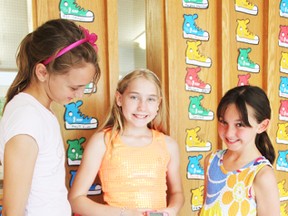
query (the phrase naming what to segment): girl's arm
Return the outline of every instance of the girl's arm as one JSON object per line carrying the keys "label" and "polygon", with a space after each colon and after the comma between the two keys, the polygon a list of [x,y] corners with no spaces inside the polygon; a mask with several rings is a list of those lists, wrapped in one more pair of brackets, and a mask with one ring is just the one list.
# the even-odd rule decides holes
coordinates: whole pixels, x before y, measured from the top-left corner
{"label": "girl's arm", "polygon": [[135,210],[131,210],[114,207],[108,205],[97,203],[86,196],[97,175],[106,149],[104,138],[104,133],[100,132],[93,135],[89,140],[85,148],[81,163],[78,170],[74,181],[69,194],[69,199],[73,212],[81,215],[82,216],[101,216],[106,215],[117,216],[121,215],[134,216],[142,216],[142,212]]}
{"label": "girl's arm", "polygon": [[6,144],[4,154],[4,171],[3,194],[3,216],[8,215],[23,216],[27,202],[31,187],[34,169],[38,153],[38,146],[35,140],[31,136],[27,135],[16,135],[9,140]]}
{"label": "girl's arm", "polygon": [[180,169],[180,158],[179,149],[178,145],[175,140],[168,136],[166,136],[165,139],[168,149],[170,153],[170,161],[168,165],[167,177],[168,191],[168,205],[166,209],[164,211],[168,212],[170,216],[175,216],[178,214],[184,203],[184,199]]}
{"label": "girl's arm", "polygon": [[273,170],[271,167],[265,166],[259,172],[256,176],[253,184],[253,188],[255,192],[256,199],[257,205],[257,215],[259,216],[263,216],[280,215],[280,205],[279,192],[275,175]]}

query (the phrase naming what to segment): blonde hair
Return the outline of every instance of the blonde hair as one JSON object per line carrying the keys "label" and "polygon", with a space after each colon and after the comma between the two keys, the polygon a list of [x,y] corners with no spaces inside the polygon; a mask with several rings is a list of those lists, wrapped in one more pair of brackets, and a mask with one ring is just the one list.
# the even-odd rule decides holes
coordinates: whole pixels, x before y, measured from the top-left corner
{"label": "blonde hair", "polygon": [[[154,83],[157,89],[157,93],[161,101],[159,105],[159,109],[157,114],[155,118],[148,124],[148,128],[156,130],[162,132],[166,134],[167,132],[167,120],[166,118],[168,113],[167,110],[166,101],[162,91],[161,83],[159,79],[156,74],[151,71],[147,69],[136,69],[122,78],[118,83],[117,87],[117,91],[121,94],[123,94],[127,88],[130,83],[134,80],[140,78],[144,78]],[[103,124],[99,129],[100,130],[105,129],[109,129],[108,128],[112,130],[112,135],[111,140],[113,143],[113,140],[118,133],[122,133],[125,127],[124,122],[124,117],[121,108],[117,105],[116,101],[116,97],[115,97],[110,111],[106,119]]]}

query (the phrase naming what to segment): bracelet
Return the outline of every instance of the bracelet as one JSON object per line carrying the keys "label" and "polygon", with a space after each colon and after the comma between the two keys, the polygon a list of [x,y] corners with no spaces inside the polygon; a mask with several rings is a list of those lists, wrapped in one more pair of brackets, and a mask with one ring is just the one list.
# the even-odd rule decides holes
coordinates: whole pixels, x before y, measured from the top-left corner
{"label": "bracelet", "polygon": [[124,207],[121,208],[120,216],[124,216],[124,212],[126,211],[126,208]]}

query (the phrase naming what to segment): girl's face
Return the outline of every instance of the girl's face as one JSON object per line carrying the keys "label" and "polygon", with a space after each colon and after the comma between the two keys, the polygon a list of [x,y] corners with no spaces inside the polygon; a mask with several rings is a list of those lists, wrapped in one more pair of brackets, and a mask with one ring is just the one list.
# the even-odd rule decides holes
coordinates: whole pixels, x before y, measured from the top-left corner
{"label": "girl's face", "polygon": [[124,116],[125,120],[125,127],[131,126],[138,127],[147,127],[147,124],[153,120],[157,114],[157,113],[161,99],[159,97],[158,93],[157,88],[154,83],[142,77],[134,79],[132,82],[131,81],[122,95],[117,91],[116,96],[117,105],[122,108],[122,112]]}
{"label": "girl's face", "polygon": [[61,75],[49,75],[49,78],[45,81],[47,82],[45,86],[46,92],[48,96],[51,100],[63,105],[68,103],[74,98],[80,98],[83,96],[86,85],[92,81],[95,73],[95,69],[92,63],[86,63],[81,67],[71,68],[68,73]]}
{"label": "girl's face", "polygon": [[244,150],[247,146],[249,150],[253,145],[255,148],[255,138],[257,134],[263,132],[262,123],[258,124],[256,120],[253,116],[253,109],[249,106],[247,106],[248,115],[248,119],[251,127],[245,126],[240,118],[238,111],[235,104],[229,104],[223,116],[219,118],[218,125],[218,133],[220,137],[224,142],[229,150],[235,151]]}

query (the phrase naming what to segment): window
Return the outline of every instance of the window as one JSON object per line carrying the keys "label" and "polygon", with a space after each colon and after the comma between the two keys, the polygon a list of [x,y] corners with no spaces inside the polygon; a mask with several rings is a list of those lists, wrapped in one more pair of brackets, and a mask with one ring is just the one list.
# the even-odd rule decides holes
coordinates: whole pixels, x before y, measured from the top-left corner
{"label": "window", "polygon": [[120,78],[129,72],[137,68],[146,68],[146,46],[145,41],[146,37],[145,30],[145,0],[118,0],[118,26],[119,56],[119,60]]}
{"label": "window", "polygon": [[1,20],[0,31],[0,72],[5,71],[17,71],[15,58],[17,49],[21,41],[32,29],[32,5],[31,0],[0,0],[0,16]]}

